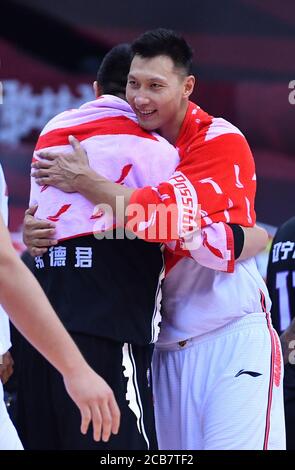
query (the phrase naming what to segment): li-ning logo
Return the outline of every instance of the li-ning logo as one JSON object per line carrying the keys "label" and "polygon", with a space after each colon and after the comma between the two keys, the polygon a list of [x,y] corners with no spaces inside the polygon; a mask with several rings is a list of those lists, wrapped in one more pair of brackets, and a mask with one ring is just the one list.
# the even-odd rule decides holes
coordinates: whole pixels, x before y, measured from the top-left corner
{"label": "li-ning logo", "polygon": [[61,207],[55,215],[49,216],[48,215],[47,219],[54,222],[58,222],[61,215],[67,211],[71,206],[71,204],[66,204]]}
{"label": "li-ning logo", "polygon": [[257,372],[244,370],[245,369],[241,369],[235,376],[235,377],[239,377],[240,375],[245,374],[249,375],[253,377],[257,377],[263,374]]}
{"label": "li-ning logo", "polygon": [[115,183],[119,184],[123,184],[125,179],[129,173],[133,165],[134,164],[128,164],[123,167],[120,177]]}

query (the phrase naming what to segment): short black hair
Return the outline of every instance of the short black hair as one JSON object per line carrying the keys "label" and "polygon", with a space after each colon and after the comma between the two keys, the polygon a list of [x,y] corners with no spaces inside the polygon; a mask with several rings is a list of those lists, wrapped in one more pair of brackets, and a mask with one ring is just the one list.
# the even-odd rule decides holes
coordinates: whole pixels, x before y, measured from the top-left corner
{"label": "short black hair", "polygon": [[172,30],[161,28],[156,28],[158,29],[151,30],[144,33],[135,40],[132,44],[132,51],[134,55],[138,54],[142,57],[147,58],[152,58],[161,55],[165,55],[171,58],[176,67],[184,69],[187,75],[192,74],[192,65],[193,51],[192,49],[181,35]]}
{"label": "short black hair", "polygon": [[104,58],[97,72],[97,80],[102,89],[103,94],[121,95],[125,95],[125,91],[127,82],[127,77],[129,72],[132,59],[133,56],[130,44],[124,43],[116,46],[109,51]]}

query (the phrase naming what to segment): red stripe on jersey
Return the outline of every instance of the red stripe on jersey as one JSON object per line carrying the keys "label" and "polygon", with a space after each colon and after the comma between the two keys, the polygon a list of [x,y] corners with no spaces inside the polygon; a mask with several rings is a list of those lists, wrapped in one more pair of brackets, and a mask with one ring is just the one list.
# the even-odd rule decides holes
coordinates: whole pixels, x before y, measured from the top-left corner
{"label": "red stripe on jersey", "polygon": [[98,135],[133,135],[157,141],[157,139],[154,135],[150,134],[139,127],[137,123],[124,116],[119,116],[100,119],[70,127],[54,129],[39,137],[35,151],[54,146],[69,145],[68,139],[69,135],[74,135],[80,142],[88,138]]}

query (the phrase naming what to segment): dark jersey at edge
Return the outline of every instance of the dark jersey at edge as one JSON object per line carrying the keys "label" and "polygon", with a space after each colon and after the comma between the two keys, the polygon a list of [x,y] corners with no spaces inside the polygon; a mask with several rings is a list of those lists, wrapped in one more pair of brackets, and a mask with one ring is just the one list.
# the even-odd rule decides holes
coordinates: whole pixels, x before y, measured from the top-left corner
{"label": "dark jersey at edge", "polygon": [[295,313],[295,216],[281,226],[278,230],[274,238],[271,249],[269,259],[267,271],[267,284],[272,302],[271,314],[274,327],[280,335],[287,328]]}

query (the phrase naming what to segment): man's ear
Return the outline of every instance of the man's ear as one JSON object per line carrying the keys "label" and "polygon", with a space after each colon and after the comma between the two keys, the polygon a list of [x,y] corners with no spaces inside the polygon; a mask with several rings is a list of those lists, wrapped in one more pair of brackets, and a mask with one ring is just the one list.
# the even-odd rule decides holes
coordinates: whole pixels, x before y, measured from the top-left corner
{"label": "man's ear", "polygon": [[186,77],[184,85],[184,96],[185,98],[189,98],[189,97],[192,93],[193,92],[196,80],[194,76],[192,75],[188,75],[190,76]]}
{"label": "man's ear", "polygon": [[103,93],[101,85],[97,82],[99,81],[94,81],[93,84],[93,88],[95,96],[95,98],[99,98]]}

